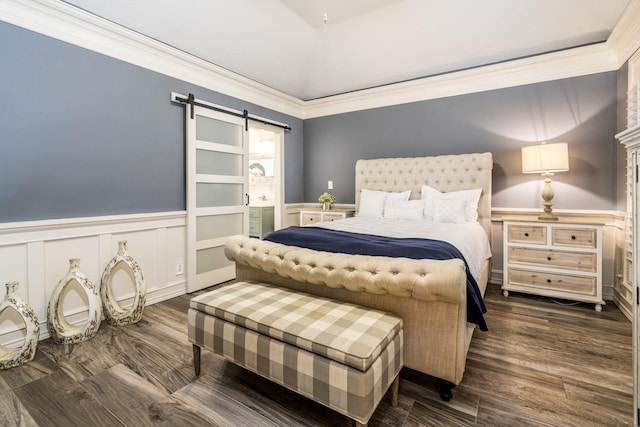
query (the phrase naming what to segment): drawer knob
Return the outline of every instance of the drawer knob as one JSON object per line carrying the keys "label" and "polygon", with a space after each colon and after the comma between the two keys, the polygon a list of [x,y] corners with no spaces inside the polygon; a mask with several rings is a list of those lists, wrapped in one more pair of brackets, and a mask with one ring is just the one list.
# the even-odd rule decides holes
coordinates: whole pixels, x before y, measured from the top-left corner
{"label": "drawer knob", "polygon": [[529,233],[527,232],[525,232],[524,235],[525,237],[529,237]]}
{"label": "drawer knob", "polygon": [[574,235],[572,235],[571,238],[572,240],[576,240],[576,236]]}
{"label": "drawer knob", "polygon": [[549,261],[553,260],[552,259],[551,256],[548,256],[547,259]]}
{"label": "drawer knob", "polygon": [[547,283],[551,283],[553,281],[551,279],[547,279],[546,281]]}

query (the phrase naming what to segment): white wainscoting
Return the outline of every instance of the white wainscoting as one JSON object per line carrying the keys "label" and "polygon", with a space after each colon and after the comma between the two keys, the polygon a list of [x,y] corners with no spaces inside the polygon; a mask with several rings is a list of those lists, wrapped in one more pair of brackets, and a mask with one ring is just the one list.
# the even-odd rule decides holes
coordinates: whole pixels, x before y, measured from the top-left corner
{"label": "white wainscoting", "polygon": [[[186,293],[186,275],[176,273],[176,264],[185,262],[185,239],[186,211],[175,212],[82,218],[0,224],[0,296],[4,298],[5,282],[19,281],[19,295],[34,309],[40,324],[40,339],[47,338],[46,313],[49,298],[56,284],[67,273],[70,258],[80,258],[80,270],[98,286],[104,269],[116,252],[119,240],[127,240],[129,254],[137,260],[144,274],[147,290],[147,306]],[[618,280],[622,267],[625,213],[606,211],[582,211],[560,212],[562,215],[577,219],[596,219],[604,223],[603,241],[603,295],[606,300],[612,300],[624,311],[624,301],[619,301]],[[529,209],[492,208],[492,236],[493,260],[490,281],[499,285],[502,281],[502,216],[530,216],[538,211]],[[0,344],[10,346],[23,342],[24,326],[20,317],[6,311],[0,319]],[[71,287],[63,303],[65,316],[70,323],[82,323],[86,318],[88,305],[81,293]],[[119,303],[124,306],[130,305],[133,295],[133,286],[124,272],[119,272],[112,281],[112,287]],[[298,212],[308,204],[292,204],[284,206],[284,226],[297,225]]]}
{"label": "white wainscoting", "polygon": [[[185,274],[176,274],[176,264],[185,262],[185,237],[186,211],[175,212],[80,218],[0,224],[0,287],[11,281],[19,281],[18,294],[34,309],[40,324],[40,339],[48,337],[46,313],[50,295],[58,282],[68,271],[70,258],[80,258],[80,269],[95,285],[99,286],[104,269],[117,252],[119,240],[128,241],[128,252],[139,264],[143,273],[147,290],[147,306],[186,293]],[[0,321],[0,345],[12,346],[24,340],[24,323],[12,310],[6,310]],[[69,290],[63,298],[63,307],[66,319],[71,323],[84,323],[88,312],[86,297],[69,285]],[[134,287],[126,271],[119,271],[112,279],[112,289],[120,305],[125,307],[131,304]],[[1,290],[0,295],[4,298],[5,291]]]}

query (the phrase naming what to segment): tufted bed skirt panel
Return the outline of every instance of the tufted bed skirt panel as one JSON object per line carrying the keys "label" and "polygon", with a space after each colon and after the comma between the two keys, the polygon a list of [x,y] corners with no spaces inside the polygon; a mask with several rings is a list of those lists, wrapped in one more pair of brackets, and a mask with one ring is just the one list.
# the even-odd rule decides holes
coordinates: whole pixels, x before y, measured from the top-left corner
{"label": "tufted bed skirt panel", "polygon": [[466,300],[466,276],[464,263],[458,259],[442,261],[343,254],[317,251],[253,239],[240,235],[230,237],[225,246],[225,256],[238,264],[258,269],[302,282],[334,288],[344,288],[350,291],[374,294],[386,294],[425,301],[438,300],[459,304],[464,304]]}

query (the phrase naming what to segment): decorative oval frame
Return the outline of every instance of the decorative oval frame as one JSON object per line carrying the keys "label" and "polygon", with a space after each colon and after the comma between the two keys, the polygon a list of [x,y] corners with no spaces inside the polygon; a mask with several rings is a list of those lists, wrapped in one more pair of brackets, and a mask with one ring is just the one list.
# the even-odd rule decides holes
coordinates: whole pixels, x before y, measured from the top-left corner
{"label": "decorative oval frame", "polygon": [[[118,241],[118,253],[111,260],[106,267],[103,273],[101,281],[101,297],[104,310],[105,319],[108,324],[120,326],[128,325],[136,323],[141,319],[146,301],[146,285],[142,271],[136,260],[129,255],[127,251],[127,241]],[[112,292],[111,282],[115,273],[120,266],[125,266],[132,274],[134,282],[134,299],[131,307],[127,310],[123,309],[118,303]]]}
{"label": "decorative oval frame", "polygon": [[38,320],[32,308],[24,302],[17,292],[19,282],[14,281],[6,283],[6,294],[4,299],[0,304],[0,316],[7,310],[14,310],[21,316],[24,323],[26,331],[23,345],[18,348],[11,348],[0,345],[0,369],[7,369],[19,366],[33,360],[35,356],[38,342],[40,329]]}
{"label": "decorative oval frame", "polygon": [[[69,259],[70,265],[68,273],[58,282],[53,291],[47,309],[47,327],[51,338],[57,344],[65,344],[78,343],[89,339],[96,335],[102,319],[102,306],[98,294],[98,290],[90,280],[83,273],[79,271],[79,266],[80,258]],[[87,320],[84,325],[74,326],[65,320],[60,298],[66,287],[74,281],[77,282],[86,294],[89,304],[89,311]]]}

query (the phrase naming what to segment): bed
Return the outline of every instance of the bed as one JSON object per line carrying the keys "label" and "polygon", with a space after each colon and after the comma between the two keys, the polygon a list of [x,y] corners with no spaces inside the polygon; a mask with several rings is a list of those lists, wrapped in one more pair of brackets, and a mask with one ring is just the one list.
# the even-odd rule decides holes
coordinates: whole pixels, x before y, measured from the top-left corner
{"label": "bed", "polygon": [[[449,255],[435,259],[423,259],[411,249],[394,248],[389,255],[346,251],[346,243],[315,247],[311,243],[316,237],[301,237],[294,233],[308,227],[290,227],[267,236],[267,242],[236,235],[230,238],[225,247],[227,257],[236,262],[237,280],[253,280],[294,289],[317,295],[393,312],[403,317],[405,334],[404,351],[404,366],[437,378],[442,399],[449,400],[452,395],[451,389],[462,380],[469,346],[475,329],[488,329],[482,315],[483,309],[482,296],[485,292],[490,270],[491,206],[491,179],[493,163],[491,153],[467,154],[409,158],[395,158],[360,160],[356,163],[355,193],[356,217],[312,227],[315,231],[321,228],[332,234],[345,234],[347,242],[357,241],[359,236],[366,240],[370,229],[383,240],[374,242],[374,246],[388,246],[388,241],[424,239],[425,235],[412,236],[405,229],[433,228],[437,237],[446,240],[452,229],[472,230],[479,244],[475,250],[473,245],[460,251],[466,254],[458,257]],[[470,198],[469,193],[477,194],[477,218],[469,208],[474,204],[460,201]],[[481,308],[479,318],[472,313],[473,300],[478,297]],[[293,232],[292,241],[279,240],[278,233]],[[413,217],[421,203],[425,220]],[[387,232],[384,223],[405,224]],[[378,215],[379,197],[384,198],[382,215]],[[444,242],[458,250],[459,242]]]}

